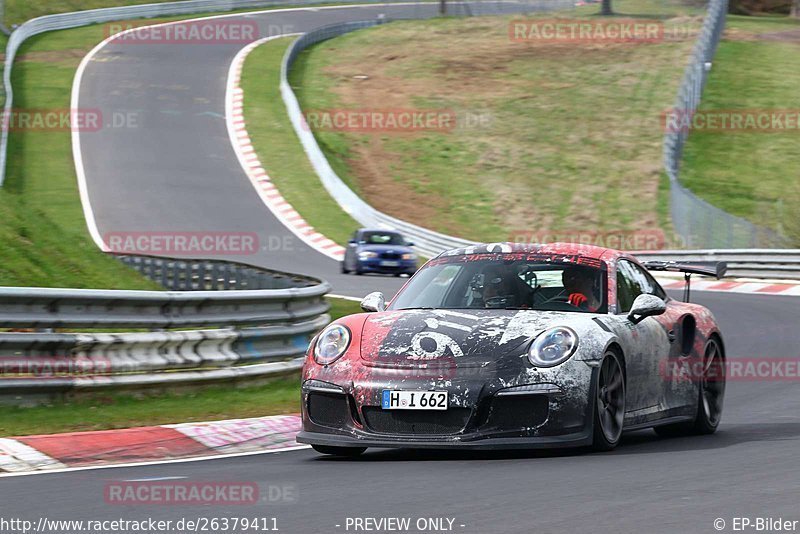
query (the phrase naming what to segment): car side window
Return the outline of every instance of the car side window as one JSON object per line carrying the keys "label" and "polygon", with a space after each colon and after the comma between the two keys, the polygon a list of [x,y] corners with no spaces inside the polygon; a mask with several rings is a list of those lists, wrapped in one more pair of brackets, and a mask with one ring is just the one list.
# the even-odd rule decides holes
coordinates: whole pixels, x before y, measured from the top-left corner
{"label": "car side window", "polygon": [[649,273],[637,265],[625,260],[619,260],[617,270],[617,280],[618,308],[620,313],[629,311],[636,297],[642,294],[648,294],[657,296],[663,300],[666,300],[666,293]]}
{"label": "car side window", "polygon": [[633,270],[638,280],[641,280],[641,286],[644,293],[657,296],[663,300],[666,300],[666,293],[657,281],[652,276],[649,272],[637,265],[632,263],[626,262]]}
{"label": "car side window", "polygon": [[642,293],[642,289],[636,281],[631,271],[631,267],[629,262],[622,260],[617,263],[617,305],[618,313],[627,313],[631,308],[634,300]]}

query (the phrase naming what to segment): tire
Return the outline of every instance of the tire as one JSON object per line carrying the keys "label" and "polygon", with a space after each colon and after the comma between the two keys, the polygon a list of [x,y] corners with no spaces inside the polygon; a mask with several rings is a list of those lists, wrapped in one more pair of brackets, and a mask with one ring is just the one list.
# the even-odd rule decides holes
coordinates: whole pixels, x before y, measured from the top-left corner
{"label": "tire", "polygon": [[343,457],[357,457],[366,451],[367,447],[338,447],[334,446],[312,445],[312,448],[316,451],[322,454]]}
{"label": "tire", "polygon": [[348,274],[351,272],[344,266],[346,265],[344,261],[343,260],[340,264],[340,269],[342,274]]}
{"label": "tire", "polygon": [[712,434],[716,431],[721,417],[726,383],[724,357],[721,345],[717,338],[711,337],[707,343],[704,351],[703,362],[703,376],[701,376],[698,391],[697,411],[694,421],[655,427],[655,432],[662,437],[672,437],[690,435],[705,435]]}
{"label": "tire", "polygon": [[593,415],[593,448],[598,451],[609,451],[614,449],[621,441],[625,408],[626,395],[625,378],[620,356],[610,350],[605,355],[598,371],[594,390]]}

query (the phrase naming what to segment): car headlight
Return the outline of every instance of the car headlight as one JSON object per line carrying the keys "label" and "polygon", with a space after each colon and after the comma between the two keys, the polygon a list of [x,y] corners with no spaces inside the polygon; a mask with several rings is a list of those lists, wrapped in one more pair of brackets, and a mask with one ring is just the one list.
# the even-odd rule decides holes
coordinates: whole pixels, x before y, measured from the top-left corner
{"label": "car headlight", "polygon": [[358,252],[358,258],[361,260],[366,260],[374,258],[375,258],[379,255],[376,252],[366,251],[362,252]]}
{"label": "car headlight", "polygon": [[532,365],[542,367],[551,367],[564,362],[574,353],[578,343],[578,338],[576,333],[572,329],[565,327],[556,327],[548,330],[536,337],[530,347],[528,353],[528,359]]}
{"label": "car headlight", "polygon": [[405,260],[416,260],[417,258],[416,254],[412,253],[406,253],[402,255],[402,259]]}
{"label": "car headlight", "polygon": [[351,335],[349,329],[341,325],[334,324],[327,327],[318,337],[314,350],[315,361],[322,365],[327,365],[333,362],[343,355],[347,349],[351,339]]}

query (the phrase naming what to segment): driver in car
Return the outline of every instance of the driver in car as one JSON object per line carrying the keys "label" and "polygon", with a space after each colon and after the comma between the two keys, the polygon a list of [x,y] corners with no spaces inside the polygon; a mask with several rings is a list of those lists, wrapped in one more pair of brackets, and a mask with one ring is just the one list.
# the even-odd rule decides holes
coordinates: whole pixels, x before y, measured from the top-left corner
{"label": "driver in car", "polygon": [[501,308],[513,305],[509,300],[513,300],[513,291],[510,290],[506,274],[501,269],[496,266],[489,266],[483,272],[483,279],[482,296],[483,306],[487,308]]}
{"label": "driver in car", "polygon": [[586,311],[592,312],[596,312],[602,305],[595,292],[595,277],[591,271],[577,266],[569,266],[562,273],[562,281],[567,297],[569,304]]}

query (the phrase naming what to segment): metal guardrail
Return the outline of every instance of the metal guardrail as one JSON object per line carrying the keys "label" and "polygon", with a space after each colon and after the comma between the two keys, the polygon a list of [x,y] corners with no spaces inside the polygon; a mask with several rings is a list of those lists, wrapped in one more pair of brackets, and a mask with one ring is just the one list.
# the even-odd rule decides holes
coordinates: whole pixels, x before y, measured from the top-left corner
{"label": "metal guardrail", "polygon": [[[366,227],[391,228],[398,230],[414,243],[417,250],[424,256],[432,257],[444,250],[467,246],[474,242],[436,232],[396,218],[383,213],[360,198],[334,171],[318,144],[311,129],[307,126],[298,100],[288,80],[288,73],[302,51],[319,42],[357,30],[375,26],[387,22],[382,19],[375,20],[335,24],[312,31],[301,36],[288,48],[283,58],[280,81],[281,94],[295,132],[299,138],[312,165],[329,194],[335,199],[341,208],[360,224]],[[540,2],[529,2],[525,4],[531,11],[543,11],[574,7],[574,1],[544,0]],[[487,12],[473,9],[470,14],[477,15]],[[487,5],[483,3],[463,3],[467,5]]]}
{"label": "metal guardrail", "polygon": [[794,280],[800,279],[800,249],[737,249],[711,250],[673,250],[636,252],[635,255],[642,258],[667,261],[671,260],[680,261],[724,261],[728,263],[728,277],[739,277]]}
{"label": "metal guardrail", "polygon": [[[769,229],[761,227],[745,219],[733,215],[699,198],[680,183],[679,174],[681,158],[690,129],[679,128],[665,134],[663,146],[664,167],[670,179],[671,193],[671,216],[675,230],[690,247],[709,248],[777,247],[786,245],[786,239]],[[673,107],[673,112],[684,118],[690,118],[697,111],[717,47],[724,30],[729,0],[710,0],[702,28],[693,50]]]}
{"label": "metal guardrail", "polygon": [[[120,259],[169,288],[182,287],[187,291],[124,291],[30,288],[0,288],[0,327],[19,329],[38,328],[39,332],[19,331],[0,333],[0,402],[14,401],[16,395],[25,394],[25,401],[38,394],[49,395],[83,389],[160,386],[246,379],[261,379],[299,370],[310,340],[330,319],[324,295],[331,289],[326,282],[235,263],[125,256]],[[58,328],[100,328],[143,329],[159,331],[115,333],[53,333]],[[207,327],[221,328],[164,332],[160,329]]]}

